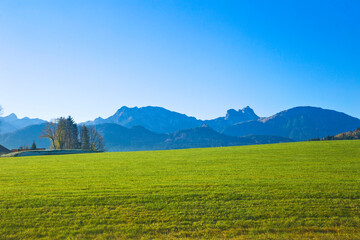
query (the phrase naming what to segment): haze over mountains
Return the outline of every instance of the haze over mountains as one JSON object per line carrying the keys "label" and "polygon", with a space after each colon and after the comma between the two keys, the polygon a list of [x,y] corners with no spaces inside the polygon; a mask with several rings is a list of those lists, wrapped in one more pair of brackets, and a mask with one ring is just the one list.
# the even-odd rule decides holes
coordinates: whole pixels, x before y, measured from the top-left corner
{"label": "haze over mountains", "polygon": [[122,107],[111,117],[104,119],[99,117],[92,121],[85,122],[86,125],[97,125],[105,123],[111,123],[118,124],[125,127],[131,127],[139,125],[142,126],[151,131],[159,133],[170,133],[181,130],[198,127],[205,124],[217,131],[223,131],[225,128],[234,124],[251,120],[257,120],[259,118],[250,107],[243,108],[237,111],[233,109],[228,110],[225,117],[221,117],[211,120],[199,120],[194,117],[190,117],[186,115],[175,112],[159,107],[148,106],[148,107],[135,108]]}
{"label": "haze over mountains", "polygon": [[[267,118],[260,118],[249,106],[239,110],[229,109],[225,116],[210,120],[201,120],[159,107],[147,107],[135,108],[121,107],[114,115],[107,118],[97,118],[93,121],[88,121],[81,124],[90,125],[96,125],[98,131],[104,135],[106,150],[113,151],[150,150],[201,147],[234,146],[238,145],[259,144],[307,140],[313,138],[320,138],[354,130],[360,126],[360,119],[336,111],[313,107],[296,107],[279,113]],[[27,118],[19,119],[14,115],[0,118],[3,131],[0,137],[0,144],[9,148],[30,145],[34,139],[40,147],[49,147],[48,140],[40,137],[45,121],[38,119],[31,119]]]}
{"label": "haze over mountains", "polygon": [[159,133],[169,133],[183,129],[191,128],[203,125],[202,124],[202,121],[198,120],[194,117],[190,117],[186,115],[175,112],[159,107],[152,107],[152,106],[137,108],[138,107],[130,108],[124,106],[117,111],[114,115],[108,118],[104,119],[100,117],[95,119],[94,121],[89,121],[84,124],[89,125],[97,125],[107,123],[112,123],[120,125],[126,127],[131,127],[139,125],[144,127],[149,130]]}
{"label": "haze over mountains", "polygon": [[31,125],[42,124],[40,123],[45,123],[46,121],[36,118],[37,119],[31,119],[27,117],[20,119],[13,113],[5,117],[0,117],[0,133],[2,134],[15,131],[26,127]]}
{"label": "haze over mountains", "polygon": [[237,137],[227,136],[217,132],[208,126],[204,126],[187,129],[168,134],[155,133],[140,126],[134,126],[130,128],[126,128],[116,124],[106,123],[104,124],[97,125],[97,130],[104,136],[106,147],[109,151],[123,151],[146,150],[176,149],[185,148],[217,147],[224,146],[233,146],[259,144],[263,144],[271,142],[291,142],[292,140],[287,138],[268,136]]}
{"label": "haze over mountains", "polygon": [[20,147],[31,146],[32,143],[35,139],[37,146],[37,147],[44,148],[49,148],[50,146],[49,140],[44,138],[40,138],[40,137],[45,126],[45,122],[41,124],[35,125],[31,125],[16,131],[3,134],[0,135],[0,144],[8,148],[9,149],[15,149]]}
{"label": "haze over mountains", "polygon": [[317,137],[322,138],[327,136],[349,131],[349,129],[355,130],[360,124],[360,120],[340,112],[314,107],[297,107],[284,111],[267,118],[264,118],[252,121],[237,123],[225,129],[222,133],[232,136],[242,136],[258,134],[267,135],[273,135],[285,137],[298,141],[302,141]]}

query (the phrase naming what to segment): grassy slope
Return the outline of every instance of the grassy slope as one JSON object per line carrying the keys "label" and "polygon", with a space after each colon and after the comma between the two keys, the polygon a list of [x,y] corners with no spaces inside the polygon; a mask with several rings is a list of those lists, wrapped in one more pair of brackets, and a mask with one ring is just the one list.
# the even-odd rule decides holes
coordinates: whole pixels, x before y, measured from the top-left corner
{"label": "grassy slope", "polygon": [[0,238],[14,239],[25,238],[131,238],[263,238],[309,238],[360,239],[360,141],[311,142],[235,147],[151,152],[111,153],[58,156],[47,156],[0,159]]}

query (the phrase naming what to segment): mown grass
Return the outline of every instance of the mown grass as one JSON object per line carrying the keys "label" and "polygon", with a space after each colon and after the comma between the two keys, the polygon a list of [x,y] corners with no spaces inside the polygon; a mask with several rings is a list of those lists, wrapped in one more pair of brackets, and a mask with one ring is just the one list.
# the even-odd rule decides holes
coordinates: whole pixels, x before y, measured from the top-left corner
{"label": "mown grass", "polygon": [[27,157],[19,158],[0,158],[0,239],[31,239],[35,238],[56,239],[162,239],[185,238],[288,239],[360,239],[360,141],[308,142],[253,146],[145,152],[87,154],[79,155]]}

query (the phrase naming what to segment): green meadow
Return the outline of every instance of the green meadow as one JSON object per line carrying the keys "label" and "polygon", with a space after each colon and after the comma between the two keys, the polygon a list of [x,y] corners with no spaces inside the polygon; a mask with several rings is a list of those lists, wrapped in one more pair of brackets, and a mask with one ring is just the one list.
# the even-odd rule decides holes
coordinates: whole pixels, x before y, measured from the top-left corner
{"label": "green meadow", "polygon": [[0,239],[175,239],[356,239],[360,239],[360,140],[351,141],[325,141],[217,148],[140,152],[86,154],[73,155],[6,158],[0,158]]}

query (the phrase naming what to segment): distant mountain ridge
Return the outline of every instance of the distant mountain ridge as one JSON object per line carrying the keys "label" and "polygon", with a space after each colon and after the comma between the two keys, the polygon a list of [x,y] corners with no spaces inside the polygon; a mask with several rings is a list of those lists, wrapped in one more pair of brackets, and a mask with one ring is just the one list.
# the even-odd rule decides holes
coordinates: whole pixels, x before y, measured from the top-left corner
{"label": "distant mountain ridge", "polygon": [[[210,120],[201,120],[159,107],[148,107],[134,108],[122,107],[112,116],[106,119],[100,118],[84,123],[89,125],[95,124],[99,131],[104,134],[106,149],[113,151],[146,150],[203,147],[228,146],[251,144],[260,144],[293,141],[300,141],[324,137],[354,130],[360,127],[360,120],[340,112],[316,107],[297,107],[280,112],[270,117],[260,118],[249,106],[239,110],[230,109],[225,116]],[[12,127],[12,131],[0,134],[0,143],[10,149],[30,145],[34,139],[39,147],[49,147],[47,139],[39,138],[42,130],[45,125],[45,121],[38,119],[18,119],[15,115],[11,115],[2,119],[2,127]],[[25,126],[37,121],[43,122],[40,124]],[[16,129],[22,126],[26,128]]]}
{"label": "distant mountain ridge", "polygon": [[194,117],[190,117],[184,114],[182,114],[159,107],[148,106],[139,108],[137,107],[130,108],[123,106],[116,113],[108,118],[104,119],[100,117],[95,119],[94,121],[90,121],[83,123],[86,125],[97,125],[107,123],[112,123],[127,127],[131,127],[139,125],[144,127],[147,129],[157,133],[170,133],[181,130],[198,127],[206,124],[216,130],[220,131],[233,124],[246,121],[260,119],[249,106],[245,108],[237,111],[233,109],[228,110],[225,117],[221,117],[211,120],[199,120]]}
{"label": "distant mountain ridge", "polygon": [[144,127],[149,130],[159,133],[168,133],[183,129],[201,126],[202,122],[194,117],[189,117],[186,115],[171,111],[164,108],[151,106],[138,108],[139,107],[129,108],[124,106],[119,109],[114,115],[106,119],[98,118],[91,122],[84,123],[90,125],[96,125],[106,123],[112,123],[120,125],[126,127],[131,127],[139,125]]}
{"label": "distant mountain ridge", "polygon": [[258,144],[275,143],[292,142],[293,140],[286,138],[282,138],[271,136],[257,136],[235,137],[228,136],[220,133],[214,130],[205,124],[204,126],[190,129],[183,130],[170,134],[166,140],[165,149],[190,148],[216,147],[226,146],[230,146],[251,145]]}
{"label": "distant mountain ridge", "polygon": [[291,109],[280,112],[270,117],[235,124],[225,129],[223,133],[230,136],[265,135],[271,135],[285,137],[300,141],[308,140],[314,138],[322,138],[329,135],[335,135],[342,132],[350,131],[359,127],[360,127],[360,119],[358,119],[337,111],[324,109],[316,107],[296,107]]}
{"label": "distant mountain ridge", "polygon": [[[130,151],[153,150],[165,150],[170,149],[193,148],[231,146],[259,144],[287,142],[291,142],[291,139],[269,136],[232,137],[224,135],[214,130],[207,126],[198,127],[179,131],[169,134],[163,134],[155,133],[141,126],[135,126],[128,128],[112,123],[107,123],[96,125],[97,130],[104,136],[106,151]],[[44,138],[39,138],[45,125],[44,123],[39,125],[33,125],[11,133],[0,135],[0,143],[5,146],[11,149],[29,145],[35,140],[39,148],[50,148],[49,140]]]}
{"label": "distant mountain ridge", "polygon": [[49,140],[45,138],[40,138],[41,134],[42,136],[42,131],[45,126],[45,122],[44,124],[31,125],[16,131],[3,134],[0,135],[0,144],[10,149],[16,149],[20,147],[24,147],[28,146],[31,147],[32,142],[35,140],[38,148],[49,148],[50,146]]}
{"label": "distant mountain ridge", "polygon": [[204,123],[208,125],[214,129],[220,132],[222,132],[226,128],[234,124],[248,121],[260,119],[260,117],[256,115],[254,111],[248,106],[244,108],[237,111],[234,109],[229,109],[225,117],[221,117],[211,120],[205,120]]}
{"label": "distant mountain ridge", "polygon": [[33,119],[26,117],[20,119],[13,113],[5,117],[0,117],[0,134],[2,134],[16,131],[17,130],[24,128],[28,126],[40,124],[47,122],[45,121],[37,118]]}
{"label": "distant mountain ridge", "polygon": [[165,150],[172,149],[195,148],[214,147],[247,145],[258,144],[288,142],[292,142],[292,139],[269,136],[233,137],[224,135],[205,125],[200,127],[182,130],[169,134],[160,134],[152,132],[140,126],[135,126],[130,128],[126,128],[119,125],[106,123],[107,124],[96,125],[97,130],[104,136],[106,147],[108,151],[128,151],[151,150]]}

